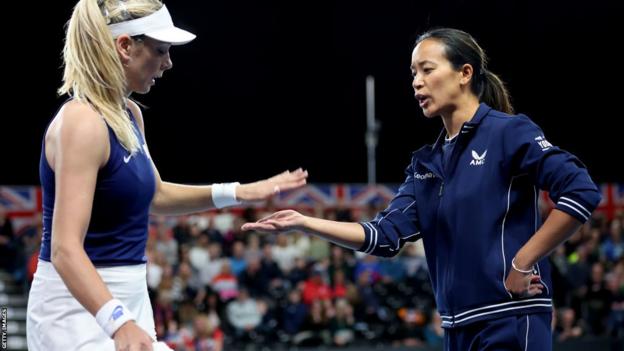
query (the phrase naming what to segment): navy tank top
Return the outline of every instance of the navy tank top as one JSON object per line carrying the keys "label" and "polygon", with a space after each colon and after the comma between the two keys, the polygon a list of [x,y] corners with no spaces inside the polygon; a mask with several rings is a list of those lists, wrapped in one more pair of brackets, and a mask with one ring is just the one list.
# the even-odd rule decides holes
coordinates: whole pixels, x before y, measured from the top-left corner
{"label": "navy tank top", "polygon": [[[110,147],[110,156],[105,166],[100,169],[98,173],[90,221],[83,247],[94,266],[115,266],[141,264],[146,262],[145,252],[148,235],[148,227],[149,207],[155,192],[155,177],[148,149],[132,113],[128,111],[141,145],[140,151],[131,155],[119,142],[112,129],[108,127]],[[45,156],[45,135],[44,138],[39,166],[43,197],[43,234],[40,255],[40,259],[51,262],[51,241],[55,196],[55,176]]]}

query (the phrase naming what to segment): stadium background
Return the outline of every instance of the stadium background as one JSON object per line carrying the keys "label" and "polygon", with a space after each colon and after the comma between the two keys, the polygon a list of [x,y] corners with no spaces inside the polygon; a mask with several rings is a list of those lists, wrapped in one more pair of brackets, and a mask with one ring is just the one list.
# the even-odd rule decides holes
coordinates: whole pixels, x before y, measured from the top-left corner
{"label": "stadium background", "polygon": [[[574,344],[564,344],[565,348],[588,347],[584,342],[610,342],[606,318],[602,330],[593,330],[586,293],[592,291],[591,266],[597,261],[604,271],[595,307],[610,297],[605,293],[614,275],[623,284],[622,239],[610,239],[621,234],[624,171],[619,134],[624,126],[620,105],[622,73],[620,58],[616,53],[623,33],[619,19],[621,5],[614,1],[575,2],[571,1],[392,1],[221,1],[197,2],[182,0],[166,2],[177,24],[198,34],[198,39],[190,45],[171,49],[174,66],[148,95],[135,97],[150,108],[145,111],[146,131],[151,152],[165,180],[189,183],[208,183],[232,180],[248,181],[300,166],[309,170],[312,186],[293,202],[276,204],[304,207],[328,217],[367,216],[366,200],[353,205],[328,189],[366,183],[365,108],[364,78],[370,74],[376,78],[376,114],[380,123],[376,179],[388,189],[400,182],[411,151],[435,139],[442,123],[424,118],[411,94],[409,65],[410,53],[417,34],[430,26],[452,26],[471,32],[490,55],[490,69],[502,76],[509,86],[517,112],[526,113],[540,125],[551,142],[578,155],[607,195],[594,221],[553,259],[571,276],[554,289],[567,293],[556,302],[561,308],[570,307],[583,333]],[[37,170],[42,134],[51,116],[63,100],[54,94],[62,75],[60,54],[63,38],[63,25],[71,13],[72,1],[37,3],[37,10],[23,17],[21,26],[10,33],[20,34],[8,41],[6,56],[11,59],[4,71],[10,82],[4,104],[10,104],[0,125],[0,149],[4,159],[0,168],[1,204],[8,210],[17,230],[10,252],[21,254],[1,267],[17,275],[1,275],[18,282],[4,283],[9,294],[0,295],[1,305],[20,300],[8,288],[21,289],[20,279],[27,281],[27,271],[17,267],[36,247],[37,225]],[[397,332],[390,337],[367,333],[360,323],[355,335],[366,345],[405,343],[401,333],[420,335],[430,321],[426,294],[400,308],[383,306]],[[212,212],[203,219],[190,220],[210,238],[216,217],[233,226],[235,218],[252,213],[234,210],[233,217]],[[298,254],[310,259],[304,272],[311,277],[323,268],[323,258],[302,250]],[[153,233],[166,232],[172,238],[178,220],[153,218]],[[380,206],[387,200],[388,192],[362,187],[374,206]],[[221,329],[228,343],[237,340],[223,313]],[[218,231],[224,238],[237,236],[227,224]],[[221,244],[226,257],[232,254],[234,241]],[[404,278],[400,281],[426,288],[426,282]],[[288,345],[292,342],[278,337],[273,345]],[[25,9],[10,11],[15,4],[8,4],[8,13],[23,14]],[[268,237],[262,241],[277,247],[277,239]],[[235,347],[263,344],[247,340]],[[268,297],[265,301],[279,306],[278,299]],[[619,287],[619,319],[623,312]],[[273,310],[276,320],[282,318],[280,310]],[[612,245],[617,256],[607,257]],[[178,268],[175,263],[161,264],[165,267]],[[380,261],[375,269],[391,263]],[[356,286],[357,276],[348,277]],[[14,206],[35,206],[21,210]],[[327,282],[334,280],[325,272]]]}

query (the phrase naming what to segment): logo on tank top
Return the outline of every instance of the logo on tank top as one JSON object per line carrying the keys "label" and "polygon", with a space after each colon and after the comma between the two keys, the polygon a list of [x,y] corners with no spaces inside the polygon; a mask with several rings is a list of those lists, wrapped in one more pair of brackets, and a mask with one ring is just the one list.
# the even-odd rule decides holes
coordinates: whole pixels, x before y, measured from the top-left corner
{"label": "logo on tank top", "polygon": [[[151,156],[148,149],[147,145],[144,143],[142,146],[142,152],[146,155],[148,159],[151,159]],[[133,155],[132,153],[128,155],[123,157],[123,160],[125,164],[129,163]]]}

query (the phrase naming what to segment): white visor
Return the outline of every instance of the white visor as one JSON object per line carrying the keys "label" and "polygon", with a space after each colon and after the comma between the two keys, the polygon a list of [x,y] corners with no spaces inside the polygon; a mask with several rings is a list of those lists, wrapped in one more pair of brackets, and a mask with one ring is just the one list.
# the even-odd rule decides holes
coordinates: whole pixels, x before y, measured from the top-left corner
{"label": "white visor", "polygon": [[130,36],[145,35],[151,38],[174,45],[180,45],[185,44],[195,39],[196,35],[174,26],[172,19],[165,5],[163,5],[161,9],[147,16],[118,23],[108,25],[114,39],[123,34],[126,34]]}

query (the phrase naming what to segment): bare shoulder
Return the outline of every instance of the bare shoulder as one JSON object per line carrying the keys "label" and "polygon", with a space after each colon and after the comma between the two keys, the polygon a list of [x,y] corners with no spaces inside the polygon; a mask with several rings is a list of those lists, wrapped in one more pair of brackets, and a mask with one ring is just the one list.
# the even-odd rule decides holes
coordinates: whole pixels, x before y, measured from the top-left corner
{"label": "bare shoulder", "polygon": [[85,103],[73,100],[69,102],[64,106],[56,117],[57,130],[61,138],[70,137],[72,142],[97,142],[101,141],[108,142],[108,130],[104,121],[100,114],[89,105]]}
{"label": "bare shoulder", "polygon": [[87,157],[92,157],[92,159],[102,165],[108,157],[109,147],[108,130],[106,124],[100,114],[89,105],[85,103],[74,100],[64,105],[52,122],[46,136],[46,153],[51,162],[55,158],[52,153],[63,152],[73,153],[74,151]]}
{"label": "bare shoulder", "polygon": [[135,118],[142,134],[144,135],[145,134],[144,129],[144,123],[141,109],[140,108],[137,103],[130,99],[128,99],[128,107],[131,111]]}

